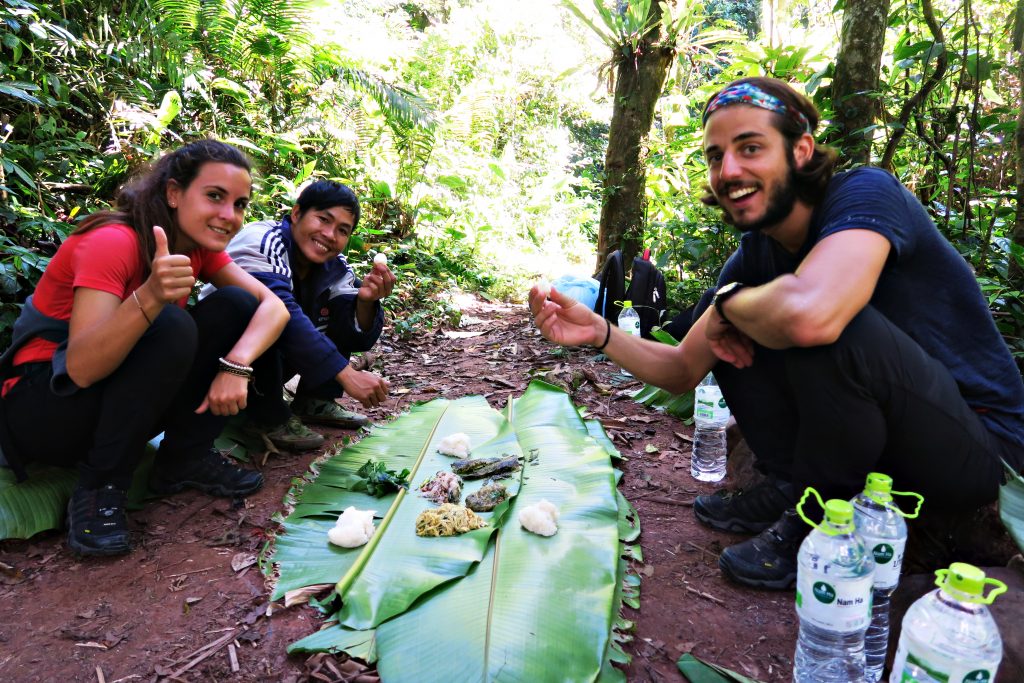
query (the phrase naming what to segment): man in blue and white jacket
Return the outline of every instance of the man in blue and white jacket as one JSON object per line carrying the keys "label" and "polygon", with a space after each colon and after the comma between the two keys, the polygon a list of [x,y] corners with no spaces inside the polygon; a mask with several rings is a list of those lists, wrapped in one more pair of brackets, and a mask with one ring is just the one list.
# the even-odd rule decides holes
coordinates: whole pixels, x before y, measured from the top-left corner
{"label": "man in blue and white jacket", "polygon": [[[396,279],[385,263],[376,263],[363,281],[357,278],[342,255],[361,215],[358,201],[350,187],[324,179],[311,184],[301,193],[294,208],[280,220],[268,220],[247,224],[226,249],[236,263],[267,286],[285,303],[292,317],[275,345],[254,363],[254,384],[248,398],[247,417],[279,448],[298,450],[315,448],[323,443],[323,436],[306,428],[302,421],[354,429],[368,422],[366,417],[343,409],[335,400],[346,393],[366,407],[374,407],[387,397],[389,382],[374,373],[355,369],[348,360],[351,353],[369,350],[381,334],[384,318],[380,300],[391,293]],[[291,408],[283,399],[282,383],[296,373],[301,377]]]}

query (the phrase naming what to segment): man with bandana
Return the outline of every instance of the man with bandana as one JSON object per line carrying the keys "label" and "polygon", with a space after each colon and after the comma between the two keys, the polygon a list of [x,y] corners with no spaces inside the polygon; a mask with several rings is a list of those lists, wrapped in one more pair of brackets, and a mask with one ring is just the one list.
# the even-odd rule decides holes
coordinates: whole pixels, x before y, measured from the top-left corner
{"label": "man with bandana", "polygon": [[709,99],[703,114],[704,152],[708,168],[707,204],[720,207],[726,220],[742,232],[740,246],[724,265],[712,303],[701,312],[678,348],[634,338],[613,329],[605,320],[553,289],[547,298],[535,287],[529,296],[537,327],[547,339],[565,345],[591,344],[640,379],[679,394],[690,390],[712,370],[766,480],[749,490],[698,496],[693,507],[698,520],[713,528],[756,535],[723,551],[719,565],[728,578],[753,587],[787,588],[795,581],[798,546],[809,529],[791,509],[806,486],[814,486],[824,498],[852,498],[873,470],[890,475],[899,488],[924,494],[927,514],[964,515],[996,499],[1005,463],[1019,471],[1024,461],[1024,384],[967,263],[939,232],[921,204],[894,176],[878,168],[865,168],[834,174],[835,153],[814,143],[818,114],[812,104],[788,85],[775,79],[749,78],[732,83]]}

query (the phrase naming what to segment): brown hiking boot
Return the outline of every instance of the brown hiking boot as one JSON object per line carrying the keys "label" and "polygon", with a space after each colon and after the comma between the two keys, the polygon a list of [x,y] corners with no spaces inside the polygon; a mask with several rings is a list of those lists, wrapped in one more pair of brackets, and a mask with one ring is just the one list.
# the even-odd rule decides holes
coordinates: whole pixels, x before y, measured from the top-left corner
{"label": "brown hiking boot", "polygon": [[361,414],[346,410],[334,400],[328,400],[297,397],[292,404],[292,412],[306,422],[347,429],[357,429],[369,423],[369,418]]}
{"label": "brown hiking boot", "polygon": [[277,448],[281,450],[296,451],[312,450],[321,447],[325,440],[322,435],[310,429],[296,416],[292,415],[286,422],[276,426],[263,426],[250,424],[245,427],[245,431],[265,438]]}

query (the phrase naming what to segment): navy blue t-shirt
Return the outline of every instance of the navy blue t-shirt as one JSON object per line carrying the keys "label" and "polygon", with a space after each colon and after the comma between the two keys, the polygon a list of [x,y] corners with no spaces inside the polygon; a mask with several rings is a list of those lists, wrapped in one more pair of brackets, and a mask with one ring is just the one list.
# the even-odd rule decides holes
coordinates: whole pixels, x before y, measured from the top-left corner
{"label": "navy blue t-shirt", "polygon": [[1012,443],[1024,446],[1024,382],[997,328],[970,267],[940,233],[917,198],[893,176],[881,169],[865,167],[837,174],[831,181],[824,201],[814,209],[807,241],[798,254],[787,253],[779,244],[759,231],[744,233],[739,249],[729,258],[719,279],[719,286],[736,280],[749,285],[761,285],[783,274],[794,272],[802,259],[819,240],[845,229],[868,229],[885,236],[892,248],[870,303],[919,344],[930,355],[948,368],[968,405],[977,411],[991,432]]}

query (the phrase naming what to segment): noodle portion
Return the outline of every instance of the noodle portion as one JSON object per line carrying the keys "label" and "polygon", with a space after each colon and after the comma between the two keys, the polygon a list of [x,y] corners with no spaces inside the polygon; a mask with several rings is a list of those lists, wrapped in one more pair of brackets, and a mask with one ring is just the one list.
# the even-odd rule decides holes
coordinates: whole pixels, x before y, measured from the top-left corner
{"label": "noodle portion", "polygon": [[487,522],[479,517],[472,511],[465,507],[450,503],[445,503],[439,507],[422,511],[416,519],[416,535],[426,537],[453,536],[487,526]]}

